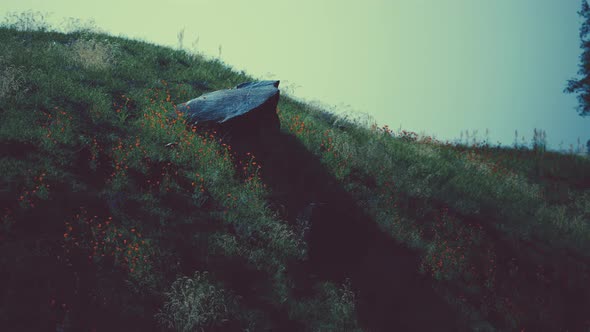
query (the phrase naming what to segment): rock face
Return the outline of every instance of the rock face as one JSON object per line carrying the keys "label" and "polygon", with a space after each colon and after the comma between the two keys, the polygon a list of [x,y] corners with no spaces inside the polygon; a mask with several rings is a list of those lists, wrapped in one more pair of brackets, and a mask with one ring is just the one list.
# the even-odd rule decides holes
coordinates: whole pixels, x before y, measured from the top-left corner
{"label": "rock face", "polygon": [[257,134],[261,132],[278,132],[280,124],[276,110],[280,94],[278,87],[280,81],[261,81],[259,82],[248,82],[240,84],[233,89],[219,90],[204,94],[199,97],[178,105],[177,110],[185,114],[189,124],[197,125],[209,125],[218,126],[224,130],[228,130],[233,134]]}

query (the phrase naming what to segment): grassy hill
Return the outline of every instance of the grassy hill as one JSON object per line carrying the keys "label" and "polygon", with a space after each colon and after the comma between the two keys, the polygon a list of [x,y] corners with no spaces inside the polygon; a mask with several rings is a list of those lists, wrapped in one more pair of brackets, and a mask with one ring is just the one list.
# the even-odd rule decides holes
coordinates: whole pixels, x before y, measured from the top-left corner
{"label": "grassy hill", "polygon": [[0,325],[11,331],[50,330],[144,331],[148,330],[211,331],[567,331],[590,331],[590,163],[588,159],[532,149],[508,149],[484,145],[458,146],[407,133],[392,135],[388,127],[333,115],[282,95],[278,106],[282,133],[273,138],[228,143],[219,133],[164,116],[176,105],[210,91],[231,87],[254,78],[204,57],[143,42],[82,30],[66,34],[48,29],[31,29],[21,23],[0,27],[0,283]]}

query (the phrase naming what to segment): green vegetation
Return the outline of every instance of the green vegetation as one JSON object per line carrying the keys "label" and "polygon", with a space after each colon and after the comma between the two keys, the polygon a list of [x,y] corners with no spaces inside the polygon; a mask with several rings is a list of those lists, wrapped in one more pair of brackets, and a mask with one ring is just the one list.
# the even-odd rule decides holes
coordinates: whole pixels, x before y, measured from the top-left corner
{"label": "green vegetation", "polygon": [[[286,149],[251,146],[232,147],[216,131],[187,125],[182,118],[166,118],[176,105],[208,91],[230,87],[253,78],[203,56],[81,29],[67,33],[53,31],[35,15],[13,16],[0,30],[0,202],[0,268],[4,290],[0,304],[0,321],[11,330],[39,330],[61,326],[66,330],[99,330],[260,331],[463,330],[489,331],[590,330],[590,255],[590,159],[544,151],[544,144],[510,149],[478,144],[470,146],[446,144],[405,132],[396,134],[369,121],[339,117],[283,96],[278,106],[283,135],[276,142]],[[300,221],[306,204],[316,201],[328,205],[314,215],[310,241]]]}

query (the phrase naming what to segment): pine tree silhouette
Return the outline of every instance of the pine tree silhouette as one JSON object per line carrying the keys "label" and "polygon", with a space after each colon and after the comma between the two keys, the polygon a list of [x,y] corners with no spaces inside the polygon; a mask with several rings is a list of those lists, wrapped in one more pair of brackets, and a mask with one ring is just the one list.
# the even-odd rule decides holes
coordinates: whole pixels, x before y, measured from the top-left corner
{"label": "pine tree silhouette", "polygon": [[578,74],[581,78],[568,80],[567,86],[564,92],[577,94],[577,98],[579,103],[578,109],[580,117],[590,115],[590,42],[587,38],[590,31],[590,7],[587,2],[587,0],[582,0],[582,8],[578,13],[583,19],[579,34],[581,42],[582,53],[580,56],[580,61]]}

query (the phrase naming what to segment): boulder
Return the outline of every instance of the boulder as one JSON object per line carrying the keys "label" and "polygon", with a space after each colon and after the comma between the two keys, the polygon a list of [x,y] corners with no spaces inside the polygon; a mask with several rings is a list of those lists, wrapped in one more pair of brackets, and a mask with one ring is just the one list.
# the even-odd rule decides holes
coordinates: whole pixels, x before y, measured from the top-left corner
{"label": "boulder", "polygon": [[219,90],[204,94],[187,102],[177,105],[176,109],[186,115],[187,123],[191,125],[210,125],[217,126],[221,129],[230,131],[234,134],[251,134],[270,131],[277,131],[281,128],[276,110],[280,93],[278,86],[280,81],[261,81],[259,82],[245,82],[232,89]]}

